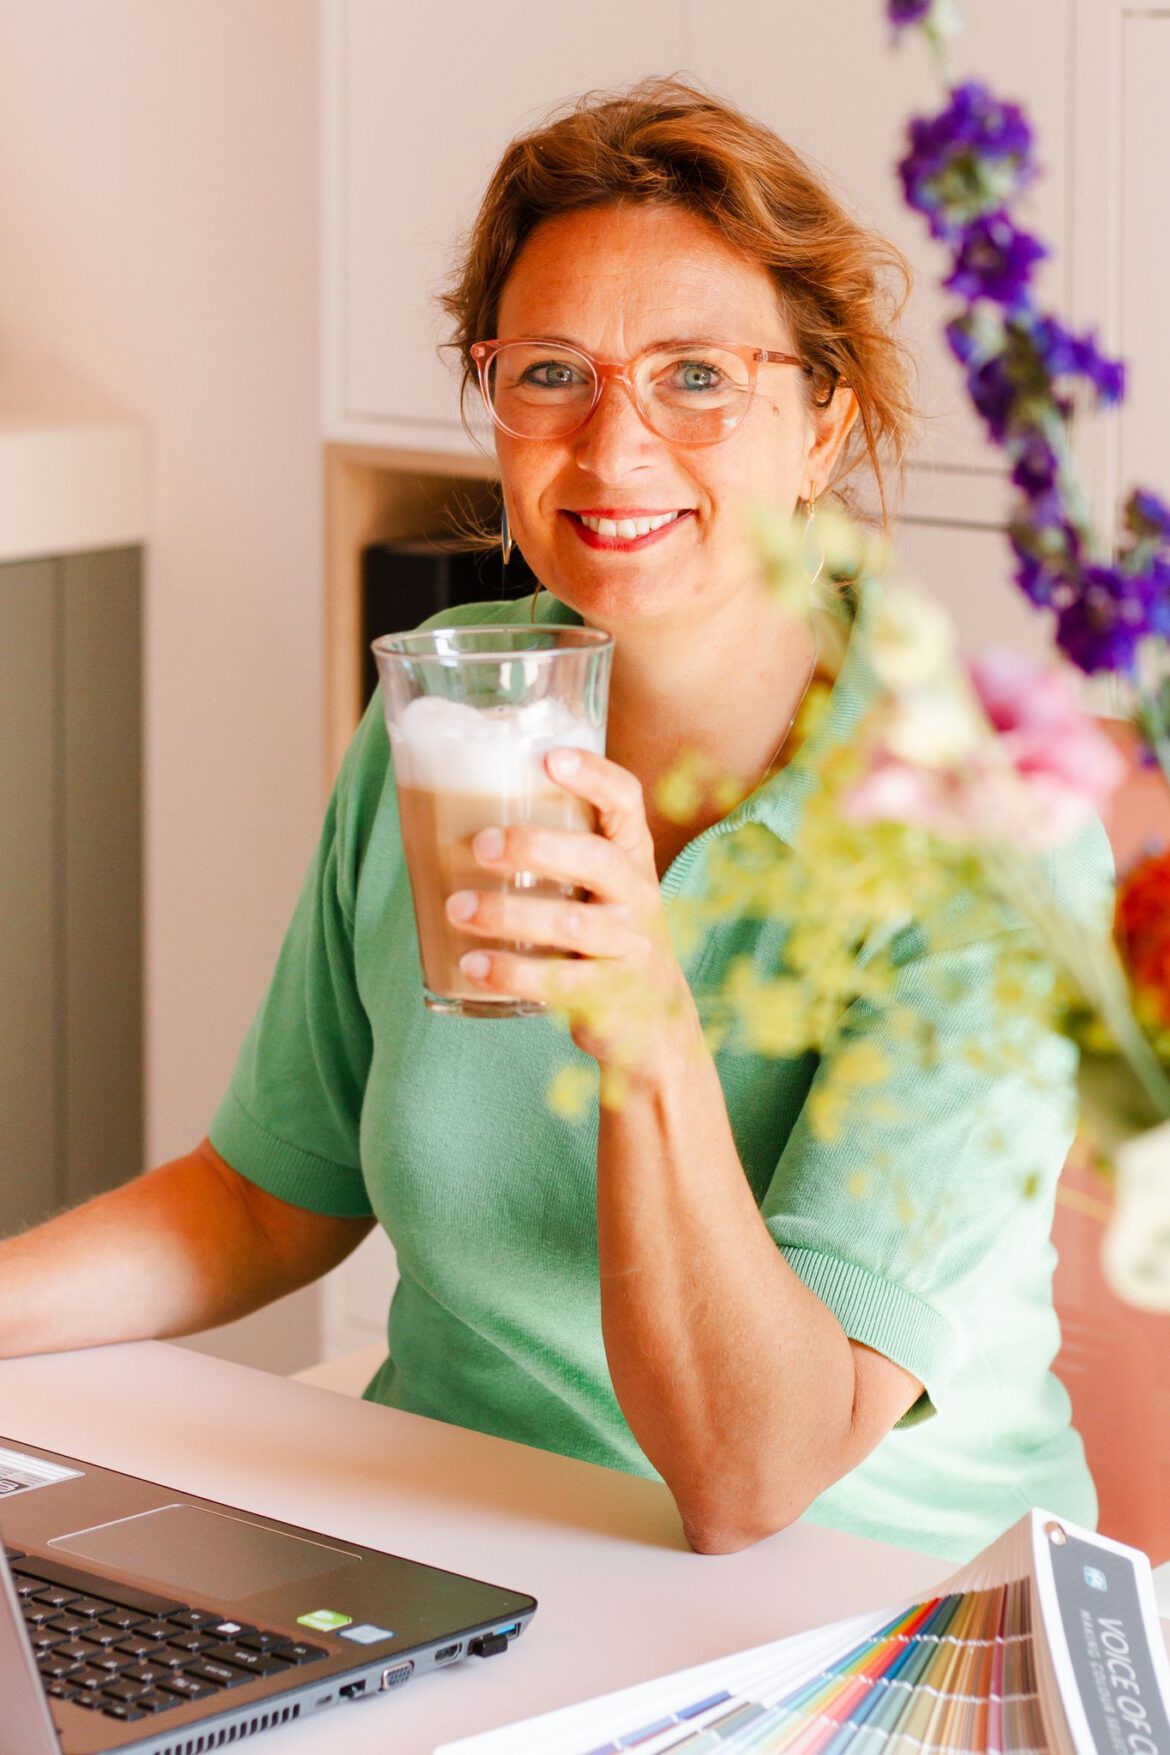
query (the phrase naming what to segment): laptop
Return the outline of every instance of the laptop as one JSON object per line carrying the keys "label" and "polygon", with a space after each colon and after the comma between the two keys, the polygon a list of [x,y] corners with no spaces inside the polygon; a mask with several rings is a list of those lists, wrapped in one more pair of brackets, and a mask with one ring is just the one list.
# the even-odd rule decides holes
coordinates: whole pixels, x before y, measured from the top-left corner
{"label": "laptop", "polygon": [[200,1755],[253,1734],[400,1686],[412,1678],[472,1656],[498,1656],[522,1633],[538,1605],[531,1596],[249,1513],[0,1436],[0,1755],[91,1755],[114,1750],[143,1755]]}

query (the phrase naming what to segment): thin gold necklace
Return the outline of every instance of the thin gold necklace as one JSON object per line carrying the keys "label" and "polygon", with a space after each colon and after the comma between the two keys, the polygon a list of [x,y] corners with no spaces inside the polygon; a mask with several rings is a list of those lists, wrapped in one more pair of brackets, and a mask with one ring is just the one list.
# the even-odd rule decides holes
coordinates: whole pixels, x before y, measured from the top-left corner
{"label": "thin gold necklace", "polygon": [[756,784],[756,791],[768,780],[787,742],[816,672],[819,659],[819,639],[814,626],[814,648],[812,658],[791,718],[778,744]]}

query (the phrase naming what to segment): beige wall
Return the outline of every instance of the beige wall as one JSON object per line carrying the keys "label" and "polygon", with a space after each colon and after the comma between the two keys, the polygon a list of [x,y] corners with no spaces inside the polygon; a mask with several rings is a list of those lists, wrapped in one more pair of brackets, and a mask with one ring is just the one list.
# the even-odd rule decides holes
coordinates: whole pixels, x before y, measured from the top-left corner
{"label": "beige wall", "polygon": [[[188,1149],[204,1131],[269,972],[318,829],[322,789],[321,518],[319,420],[320,50],[317,0],[0,0],[0,410],[115,408],[147,424],[152,461],[152,507],[146,571],[147,1135],[151,1162]],[[316,1353],[315,1297],[255,1319],[273,1364],[299,1363]]]}

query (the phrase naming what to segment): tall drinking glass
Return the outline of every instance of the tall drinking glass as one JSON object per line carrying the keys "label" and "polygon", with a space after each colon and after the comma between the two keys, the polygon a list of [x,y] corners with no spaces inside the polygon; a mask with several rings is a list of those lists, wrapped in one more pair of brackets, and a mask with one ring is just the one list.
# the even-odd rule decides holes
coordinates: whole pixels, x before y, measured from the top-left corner
{"label": "tall drinking glass", "polygon": [[[521,890],[536,896],[572,895],[572,888],[525,873],[496,875],[476,861],[470,844],[480,829],[530,823],[587,832],[597,827],[593,808],[552,781],[543,764],[549,749],[569,745],[603,754],[613,639],[601,631],[573,626],[484,626],[440,629],[384,636],[373,642],[394,763],[400,823],[417,924],[426,1005],[436,1011],[474,1017],[527,1015],[547,1009],[539,1003],[475,991],[459,969],[459,958],[473,948],[518,948],[472,938],[448,924],[444,904],[455,890]],[[527,956],[558,955],[543,948],[520,946]]]}

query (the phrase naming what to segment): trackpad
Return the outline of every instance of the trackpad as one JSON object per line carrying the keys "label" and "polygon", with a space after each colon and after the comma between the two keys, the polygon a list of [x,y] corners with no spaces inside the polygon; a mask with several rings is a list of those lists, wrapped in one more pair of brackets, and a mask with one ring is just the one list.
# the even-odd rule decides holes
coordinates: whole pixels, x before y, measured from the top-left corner
{"label": "trackpad", "polygon": [[324,1543],[271,1530],[240,1515],[212,1512],[186,1504],[174,1504],[54,1539],[50,1547],[151,1581],[192,1604],[205,1597],[211,1606],[251,1596],[260,1591],[292,1584],[361,1559],[361,1555]]}

